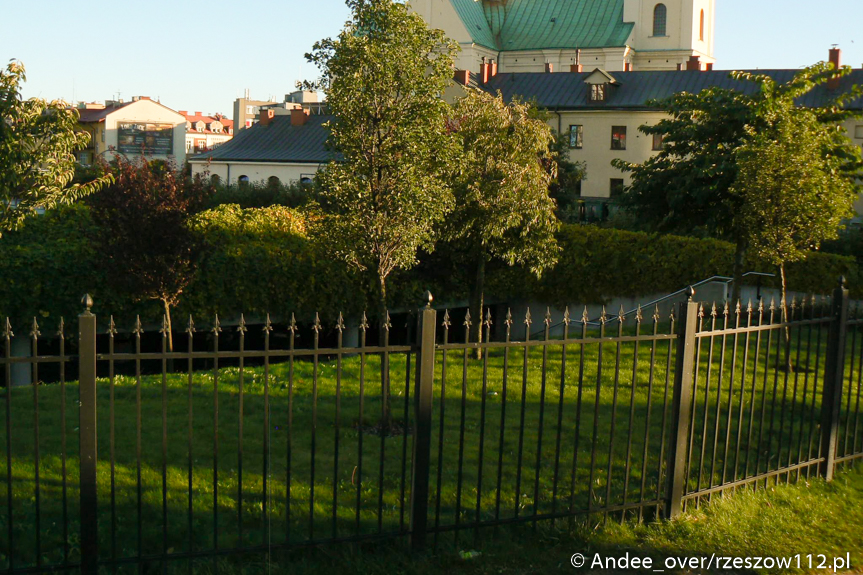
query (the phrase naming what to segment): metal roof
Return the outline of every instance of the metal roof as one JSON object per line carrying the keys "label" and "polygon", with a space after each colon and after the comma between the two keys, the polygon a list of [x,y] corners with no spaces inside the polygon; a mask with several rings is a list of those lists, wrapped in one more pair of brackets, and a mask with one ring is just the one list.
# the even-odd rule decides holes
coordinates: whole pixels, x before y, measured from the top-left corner
{"label": "metal roof", "polygon": [[[602,102],[589,102],[589,89],[584,80],[594,71],[578,73],[500,73],[482,88],[492,93],[501,92],[507,101],[518,95],[524,100],[533,101],[540,107],[551,109],[604,109],[608,110],[621,109],[649,110],[657,107],[647,105],[650,100],[668,98],[679,92],[697,93],[710,87],[734,89],[746,93],[753,93],[759,88],[755,83],[730,79],[730,71],[649,71],[615,72],[614,76],[620,84],[609,89],[607,100]],[[823,83],[801,98],[798,103],[804,106],[819,106],[827,102],[833,93]],[[766,74],[781,84],[790,81],[799,70],[752,70],[757,74]],[[863,70],[856,69],[849,75],[842,78],[837,92],[848,91],[854,84],[863,84]],[[863,109],[863,97],[847,105],[855,109]]]}
{"label": "metal roof", "polygon": [[233,139],[209,152],[194,156],[190,161],[205,161],[209,160],[221,162],[230,161],[303,163],[321,164],[339,157],[325,147],[330,131],[323,125],[333,116],[321,115],[311,115],[304,126],[292,126],[290,115],[279,115],[274,117],[269,125],[257,124],[236,134]]}
{"label": "metal roof", "polygon": [[624,47],[631,34],[634,24],[623,21],[624,0],[510,0],[506,2],[488,2],[473,0],[450,0],[452,4],[475,43],[500,51],[520,51],[525,50]]}

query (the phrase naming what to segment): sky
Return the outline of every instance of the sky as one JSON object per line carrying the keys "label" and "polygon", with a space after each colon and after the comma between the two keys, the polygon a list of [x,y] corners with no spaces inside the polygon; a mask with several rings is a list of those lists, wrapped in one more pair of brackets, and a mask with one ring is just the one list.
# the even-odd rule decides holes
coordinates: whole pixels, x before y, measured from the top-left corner
{"label": "sky", "polygon": [[[233,101],[248,88],[253,99],[281,98],[294,90],[297,80],[316,78],[317,70],[303,58],[318,39],[337,35],[350,14],[342,0],[260,0],[248,3],[223,0],[133,1],[126,0],[74,2],[55,0],[0,0],[3,25],[0,34],[0,57],[3,65],[14,57],[25,64],[27,75],[23,96],[80,101],[102,101],[119,97],[127,100],[136,95],[151,96],[172,109],[232,114]],[[842,61],[856,68],[863,66],[863,0],[717,0],[715,55],[718,69],[797,68],[827,59],[828,49],[835,43],[843,50]]]}

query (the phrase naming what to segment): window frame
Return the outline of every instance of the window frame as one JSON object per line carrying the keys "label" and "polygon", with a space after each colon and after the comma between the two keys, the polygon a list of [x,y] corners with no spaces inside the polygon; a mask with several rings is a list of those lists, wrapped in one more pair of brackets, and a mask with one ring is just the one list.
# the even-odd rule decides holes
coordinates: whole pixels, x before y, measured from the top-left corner
{"label": "window frame", "polygon": [[625,185],[625,180],[622,178],[610,178],[609,197],[611,199],[617,198],[621,196],[623,192]]}
{"label": "window frame", "polygon": [[570,129],[569,146],[570,149],[583,149],[583,125],[570,125]]}
{"label": "window frame", "polygon": [[653,13],[653,20],[652,37],[667,37],[668,12],[666,4],[659,3],[655,5]]}
{"label": "window frame", "polygon": [[591,84],[590,101],[595,102],[602,102],[606,101],[607,95],[607,89],[606,84]]}
{"label": "window frame", "polygon": [[611,150],[616,150],[624,151],[626,150],[627,126],[612,126],[611,131]]}
{"label": "window frame", "polygon": [[[652,151],[662,151],[665,147],[663,134],[653,134]],[[658,143],[656,142],[658,138]]]}

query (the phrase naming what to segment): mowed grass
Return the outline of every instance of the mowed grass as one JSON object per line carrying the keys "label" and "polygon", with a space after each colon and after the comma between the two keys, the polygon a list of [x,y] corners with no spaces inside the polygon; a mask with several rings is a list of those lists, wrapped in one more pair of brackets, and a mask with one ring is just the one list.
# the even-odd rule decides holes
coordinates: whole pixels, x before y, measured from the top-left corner
{"label": "mowed grass", "polygon": [[[269,365],[234,366],[172,374],[100,378],[97,384],[99,460],[98,469],[100,558],[106,558],[254,546],[406,531],[409,524],[413,437],[400,431],[413,423],[414,356],[392,353],[387,361],[396,434],[382,436],[374,431],[382,416],[380,355],[326,355]],[[477,360],[472,351],[452,350],[438,355],[435,380],[430,480],[430,527],[575,511],[585,518],[651,518],[664,491],[674,354],[673,339],[650,341],[576,344],[564,346],[496,348]],[[750,457],[749,473],[781,467],[798,453],[800,431],[816,445],[821,387],[803,383],[805,359],[797,361],[793,373],[785,369],[785,348],[806,350],[806,328],[793,331],[790,346],[774,331],[771,347],[750,337],[744,362],[744,337],[738,343],[736,360],[731,353],[710,355],[703,338],[696,386],[692,470],[700,462],[703,445],[705,467],[726,467],[726,482],[745,475],[744,457]],[[6,410],[0,411],[0,548],[7,566],[11,547],[16,567],[37,563],[37,550],[43,564],[78,560],[78,386],[72,383],[11,389],[11,452],[6,452]],[[851,400],[859,396],[860,338],[849,341],[848,380],[858,387],[850,391]],[[859,405],[844,412],[850,453],[858,443]],[[826,350],[826,328],[819,343],[814,336],[808,350],[812,362]],[[12,471],[12,540],[8,537],[7,474]],[[62,402],[65,396],[66,496],[64,509]],[[604,516],[596,512],[605,506],[651,504]],[[117,372],[133,369],[133,362],[116,362]],[[38,491],[36,487],[36,427],[38,412]],[[161,361],[146,360],[143,367],[158,371]],[[712,392],[703,399],[708,366]],[[138,493],[138,431],[140,435],[140,504]],[[697,487],[696,473],[690,470],[690,489]],[[728,449],[724,448],[728,428],[732,430]],[[442,544],[454,538],[448,534],[438,537]],[[740,376],[748,370],[742,395]],[[722,481],[718,471],[713,472],[713,484]],[[702,487],[711,481],[703,470]],[[265,457],[265,429],[270,437]],[[618,335],[610,325],[605,336]]]}

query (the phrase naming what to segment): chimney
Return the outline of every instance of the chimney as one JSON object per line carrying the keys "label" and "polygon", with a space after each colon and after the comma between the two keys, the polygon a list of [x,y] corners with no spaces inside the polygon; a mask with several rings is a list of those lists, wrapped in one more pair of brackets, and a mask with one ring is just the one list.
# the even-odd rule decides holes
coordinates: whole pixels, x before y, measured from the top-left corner
{"label": "chimney", "polygon": [[490,77],[492,78],[496,77],[498,70],[498,65],[496,61],[497,60],[492,60],[491,63]]}
{"label": "chimney", "polygon": [[456,82],[464,86],[468,86],[470,82],[470,78],[471,74],[469,70],[456,70],[454,78]]}
{"label": "chimney", "polygon": [[[830,49],[829,54],[829,62],[832,64],[835,71],[839,71],[841,64],[841,50],[835,47]],[[839,86],[839,76],[834,76],[829,79],[827,83],[828,90],[836,90]]]}
{"label": "chimney", "polygon": [[480,74],[481,84],[487,84],[490,78],[490,74],[491,66],[486,62],[486,58],[482,57],[481,69]]}
{"label": "chimney", "polygon": [[691,56],[686,64],[686,70],[691,71],[701,71],[700,56]]}
{"label": "chimney", "polygon": [[188,115],[188,111],[183,110],[179,110],[178,113],[185,116]]}
{"label": "chimney", "polygon": [[706,64],[706,70],[708,71],[712,71],[714,67],[714,65],[713,63],[710,63]]}
{"label": "chimney", "polygon": [[573,73],[580,73],[584,70],[581,64],[572,64],[570,67],[570,71]]}
{"label": "chimney", "polygon": [[677,70],[679,71],[683,70],[683,65],[680,63],[678,63],[677,66]]}
{"label": "chimney", "polygon": [[307,121],[309,116],[307,111],[302,109],[292,109],[291,112],[291,126],[303,126]]}
{"label": "chimney", "polygon": [[545,72],[548,73],[552,73],[553,71],[553,64],[549,62],[548,61],[545,65]]}
{"label": "chimney", "polygon": [[630,62],[626,62],[625,65],[625,69],[624,71],[628,72],[632,71],[632,65]]}
{"label": "chimney", "polygon": [[260,114],[259,123],[264,126],[268,126],[272,121],[275,115],[275,111],[271,109],[267,109],[265,110],[261,110]]}

